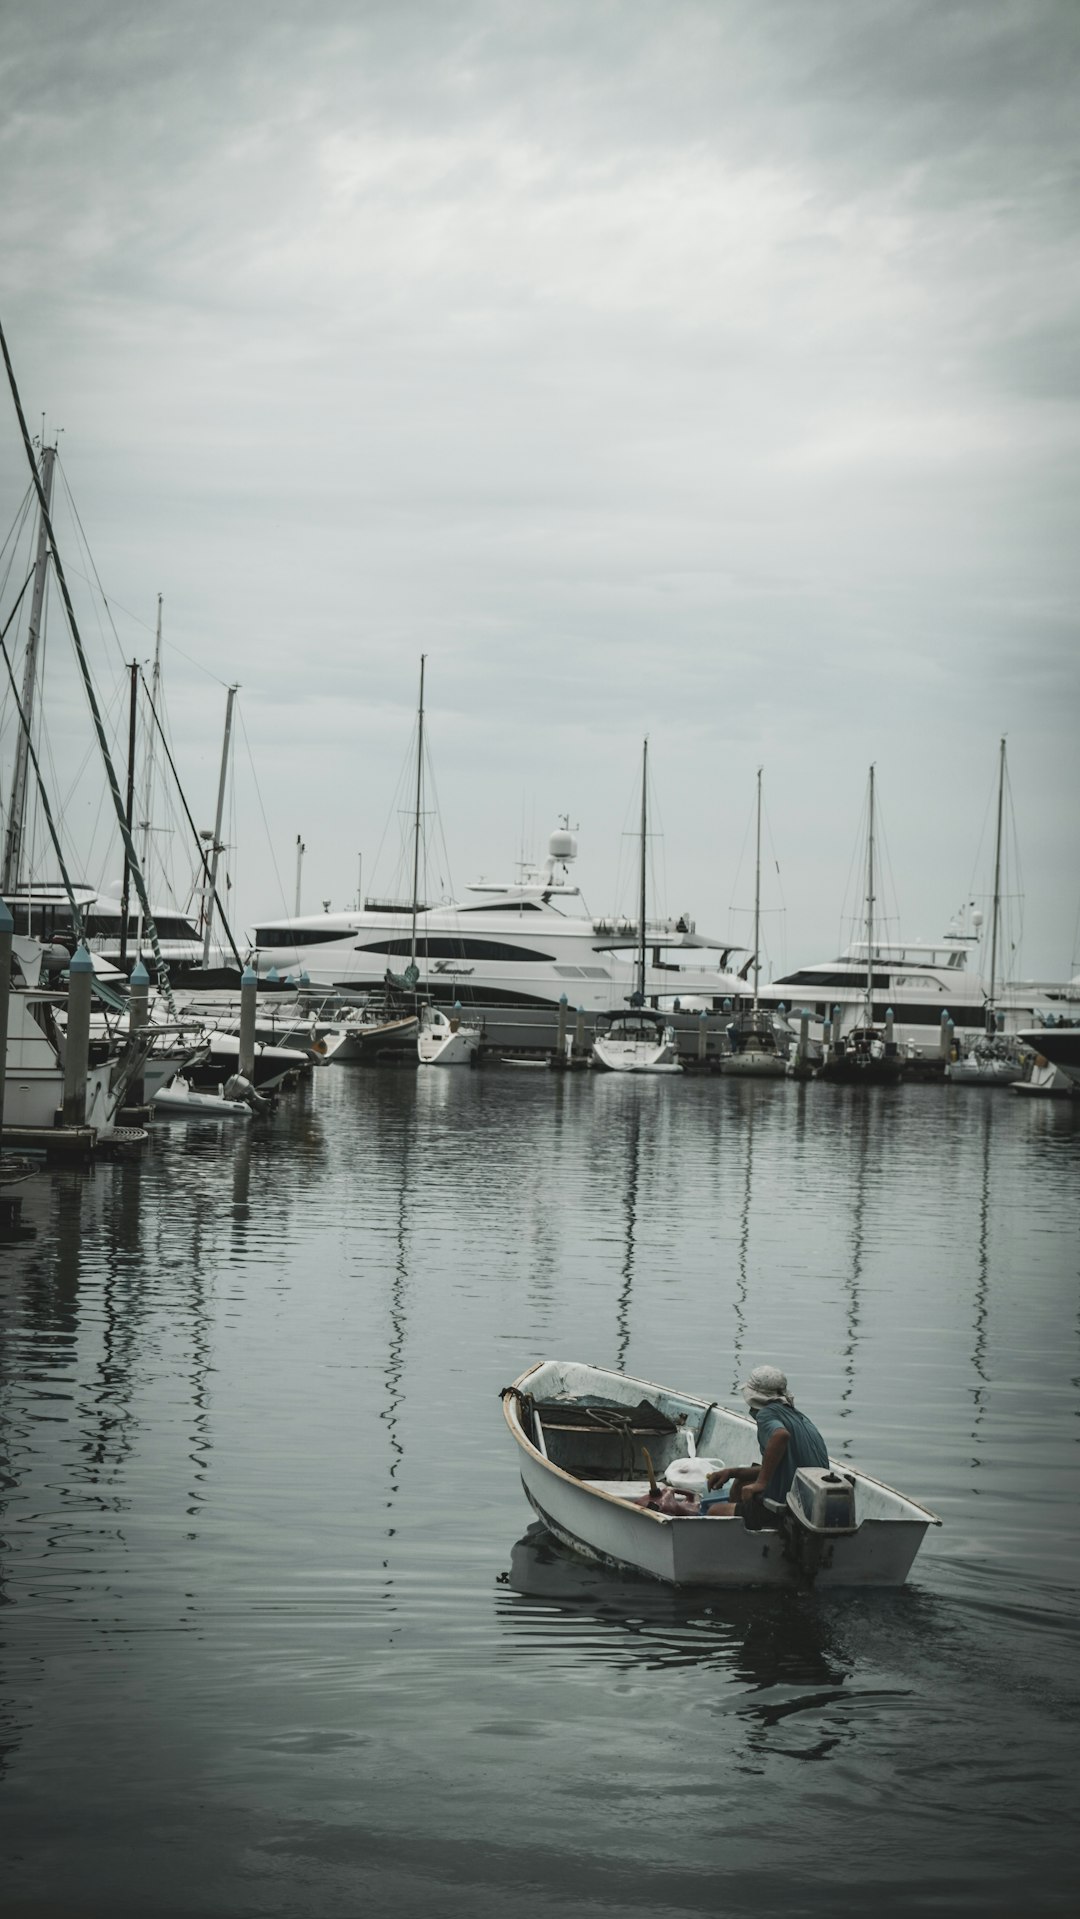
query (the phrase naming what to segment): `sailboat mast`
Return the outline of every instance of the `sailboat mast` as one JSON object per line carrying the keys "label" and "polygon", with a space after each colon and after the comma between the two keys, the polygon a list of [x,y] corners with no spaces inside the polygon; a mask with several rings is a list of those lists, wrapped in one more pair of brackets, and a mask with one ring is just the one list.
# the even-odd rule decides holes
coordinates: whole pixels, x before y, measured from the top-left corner
{"label": "sailboat mast", "polygon": [[204,969],[209,967],[209,962],[218,860],[222,845],[221,838],[234,701],[239,687],[235,684],[227,688],[227,702],[214,831],[211,852],[207,891],[205,895],[204,934],[202,965]]}
{"label": "sailboat mast", "polygon": [[639,949],[639,991],[641,1005],[645,1004],[646,958],[646,884],[647,862],[647,775],[648,741],[647,736],[643,743],[643,761],[640,836],[640,870],[639,915],[640,938]]}
{"label": "sailboat mast", "polygon": [[0,891],[6,894],[16,890],[19,883],[25,813],[29,733],[32,726],[40,632],[42,627],[47,571],[48,546],[47,515],[50,502],[56,449],[50,446],[42,451],[40,485],[46,507],[39,520],[32,601],[25,654],[21,704],[24,722],[17,736]]}
{"label": "sailboat mast", "polygon": [[424,708],[424,688],[426,655],[421,654],[418,714],[416,784],[415,796],[413,866],[410,942],[410,966],[416,967],[416,941],[422,802]]}
{"label": "sailboat mast", "polygon": [[866,1020],[868,1027],[873,1025],[873,963],[874,877],[874,766],[872,763],[869,771],[868,828],[867,892],[866,905],[867,971],[866,988]]}
{"label": "sailboat mast", "polygon": [[[145,755],[142,809],[140,828],[142,843],[141,861],[144,875],[148,875],[152,825],[152,803],[154,756],[154,730],[152,725],[148,730]],[[161,673],[162,614],[163,597],[159,592],[157,599],[157,614],[154,658],[152,671],[150,696],[152,716],[156,719]],[[143,915],[140,901],[138,913],[136,944],[137,956],[141,954],[143,931]]]}
{"label": "sailboat mast", "polygon": [[0,323],[0,355],[3,359],[20,431],[52,552],[57,583],[76,654],[117,820],[125,850],[132,865],[132,873],[144,914],[159,984],[171,1013],[175,1016],[175,1004],[168,978],[168,972],[146,892],[144,877],[132,843],[106,732],[90,671],[39,473],[2,323]]}
{"label": "sailboat mast", "polygon": [[991,936],[991,949],[989,995],[987,1009],[987,1025],[992,1029],[994,1025],[994,1010],[1000,907],[1000,888],[1003,810],[1006,763],[1006,741],[1003,736],[1000,742],[999,775]]}
{"label": "sailboat mast", "polygon": [[759,991],[760,909],[761,847],[761,813],[762,769],[758,768],[757,774],[756,843],[754,930],[754,951],[753,974],[754,978],[753,1011],[757,1013],[759,1004]]}
{"label": "sailboat mast", "polygon": [[[130,662],[128,754],[125,809],[129,838],[133,828],[137,721],[137,695],[139,668],[137,659]],[[121,891],[120,964],[122,970],[126,964],[128,947],[128,924],[130,897],[130,862],[125,848]]]}

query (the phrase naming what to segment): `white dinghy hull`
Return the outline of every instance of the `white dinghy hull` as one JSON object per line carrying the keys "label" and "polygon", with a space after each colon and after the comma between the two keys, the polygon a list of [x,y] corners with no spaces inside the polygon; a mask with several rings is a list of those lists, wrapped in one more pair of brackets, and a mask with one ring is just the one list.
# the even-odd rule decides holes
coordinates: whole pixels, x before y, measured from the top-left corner
{"label": "white dinghy hull", "polygon": [[[755,1422],[720,1407],[642,1380],[573,1362],[540,1362],[519,1377],[503,1396],[504,1417],[517,1445],[523,1489],[538,1517],[560,1541],[590,1558],[678,1586],[714,1588],[896,1586],[904,1583],[928,1528],[941,1522],[925,1508],[843,1463],[834,1468],[854,1480],[858,1528],[836,1536],[806,1535],[791,1521],[774,1530],[751,1531],[741,1519],[674,1516],[639,1507],[619,1495],[619,1480],[586,1479],[558,1464],[559,1433],[540,1429],[541,1446],[530,1436],[535,1402],[561,1401],[569,1409],[595,1399],[631,1410],[645,1400],[679,1426],[674,1440],[649,1436],[632,1442],[637,1452],[646,1443],[659,1474],[674,1458],[696,1453],[722,1458],[728,1466],[752,1463],[756,1449]],[[626,1439],[612,1433],[618,1447],[625,1447]]]}
{"label": "white dinghy hull", "polygon": [[174,1114],[193,1119],[215,1117],[234,1119],[249,1119],[252,1111],[245,1102],[193,1090],[182,1075],[177,1074],[168,1084],[161,1087],[152,1097],[151,1104],[156,1112]]}

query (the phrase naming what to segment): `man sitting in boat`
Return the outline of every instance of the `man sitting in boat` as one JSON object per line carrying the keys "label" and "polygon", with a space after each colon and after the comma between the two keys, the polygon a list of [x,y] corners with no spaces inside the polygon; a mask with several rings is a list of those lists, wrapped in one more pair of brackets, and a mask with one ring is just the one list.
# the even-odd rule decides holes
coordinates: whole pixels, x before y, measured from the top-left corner
{"label": "man sitting in boat", "polygon": [[730,1496],[735,1505],[703,1505],[702,1510],[720,1516],[737,1510],[750,1528],[775,1527],[777,1512],[783,1510],[797,1470],[802,1467],[828,1468],[829,1460],[826,1444],[814,1424],[796,1409],[785,1374],[776,1367],[765,1365],[755,1367],[739,1389],[755,1416],[762,1460],[753,1466],[712,1472],[708,1478],[709,1491],[732,1480]]}

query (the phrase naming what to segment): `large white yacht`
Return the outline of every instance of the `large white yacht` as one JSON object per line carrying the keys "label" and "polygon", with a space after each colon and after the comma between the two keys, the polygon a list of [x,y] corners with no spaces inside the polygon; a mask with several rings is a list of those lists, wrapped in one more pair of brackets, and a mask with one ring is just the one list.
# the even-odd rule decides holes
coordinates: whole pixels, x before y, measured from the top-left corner
{"label": "large white yacht", "polygon": [[[940,1049],[943,1018],[951,1021],[957,1038],[987,1031],[990,987],[979,968],[981,915],[974,914],[972,932],[955,923],[937,943],[873,940],[873,1022],[882,1023],[889,1008],[894,1014],[896,1038],[904,1048],[931,1055]],[[840,1031],[845,1032],[867,1015],[867,941],[853,941],[837,959],[800,968],[760,989],[761,1002],[785,1006],[789,1014],[809,1009],[816,1030],[840,1008]],[[1003,985],[999,980],[993,998],[997,1030],[1016,1034],[1050,1009],[1063,1010],[1062,1002],[1073,999],[1080,1011],[1080,991],[1058,985],[1020,981]]]}
{"label": "large white yacht", "polygon": [[[437,904],[418,902],[414,916],[412,901],[368,898],[361,909],[260,922],[256,929],[253,962],[261,975],[305,973],[312,987],[363,990],[381,989],[389,972],[401,978],[414,961],[418,990],[444,1005],[456,1002],[488,1012],[500,1006],[537,1009],[547,1016],[558,1013],[560,1000],[590,1016],[625,1006],[639,989],[640,932],[636,919],[591,917],[569,872],[578,850],[573,834],[565,828],[550,836],[547,859],[540,868],[526,868],[515,882],[476,881],[459,902]],[[742,981],[726,970],[732,949],[728,943],[698,935],[690,917],[646,922],[645,1001],[669,1006],[681,995],[715,1011],[746,989]]]}
{"label": "large white yacht", "polygon": [[[7,896],[17,934],[37,940],[46,948],[46,965],[64,964],[76,938],[71,902],[65,884],[51,881],[32,885],[22,884]],[[81,881],[72,882],[72,894],[80,914],[83,937],[90,952],[118,966],[123,950],[125,970],[130,971],[138,954],[139,917],[134,901],[130,902],[127,917],[128,939],[122,941],[123,909],[121,899]],[[174,906],[152,907],[160,950],[169,967],[179,972],[201,968],[204,947],[203,936],[194,918]],[[216,940],[210,950],[212,967],[240,974],[232,954]],[[149,965],[151,955],[144,935],[142,942],[142,955]]]}

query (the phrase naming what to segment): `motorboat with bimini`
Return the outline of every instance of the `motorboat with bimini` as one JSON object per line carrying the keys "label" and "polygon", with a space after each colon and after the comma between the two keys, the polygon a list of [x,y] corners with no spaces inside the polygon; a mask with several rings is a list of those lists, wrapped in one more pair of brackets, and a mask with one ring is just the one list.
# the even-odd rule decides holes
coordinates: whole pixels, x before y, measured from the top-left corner
{"label": "motorboat with bimini", "polygon": [[730,1052],[721,1061],[721,1071],[727,1075],[759,1078],[786,1077],[791,1033],[777,1013],[762,1006],[760,999],[762,769],[758,768],[756,784],[756,844],[753,949],[752,953],[753,995],[751,1007],[735,1014],[726,1029]]}
{"label": "motorboat with bimini", "polygon": [[[756,1422],[717,1404],[634,1377],[575,1361],[547,1360],[528,1368],[502,1393],[503,1416],[516,1445],[523,1488],[537,1516],[557,1538],[586,1557],[679,1586],[729,1588],[764,1586],[898,1586],[904,1582],[929,1527],[942,1523],[928,1509],[852,1466],[831,1460],[827,1468],[800,1469],[774,1528],[752,1529],[740,1514],[707,1518],[679,1491],[703,1478],[704,1470],[751,1465],[758,1451]],[[662,1483],[669,1489],[663,1503],[643,1504]]]}
{"label": "motorboat with bimini", "polygon": [[426,1006],[422,1009],[417,1040],[417,1056],[420,1065],[438,1066],[473,1065],[478,1055],[482,1034],[481,1023],[463,1018],[459,1005],[448,1015],[438,1008]]}
{"label": "motorboat with bimini", "polygon": [[639,939],[635,987],[626,1009],[614,1010],[598,1018],[591,1053],[592,1065],[603,1071],[644,1074],[669,1074],[681,1072],[674,1029],[659,1012],[647,1005],[646,938],[648,739],[643,742],[640,823],[639,881]]}
{"label": "motorboat with bimini", "polygon": [[875,770],[872,764],[869,770],[867,829],[865,913],[867,959],[862,1010],[859,1022],[845,1032],[834,1028],[831,1045],[819,1069],[820,1077],[830,1081],[851,1084],[894,1084],[900,1079],[901,1070],[891,1008],[887,1011],[885,1031],[874,1025],[873,972],[875,884],[875,847],[874,830]]}
{"label": "motorboat with bimini", "polygon": [[677,1056],[675,1032],[662,1015],[646,1007],[632,1007],[626,1010],[598,1016],[596,1034],[592,1045],[591,1062],[594,1068],[606,1072],[648,1074],[675,1074],[683,1071]]}

